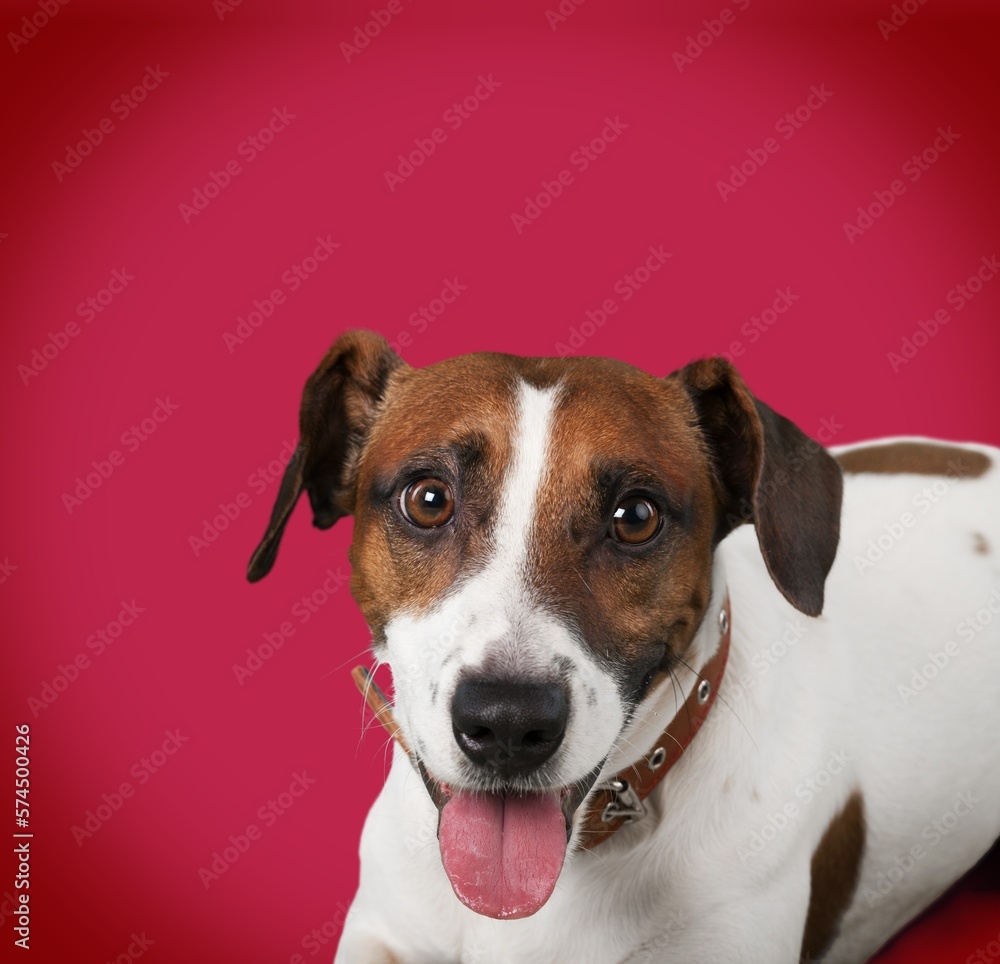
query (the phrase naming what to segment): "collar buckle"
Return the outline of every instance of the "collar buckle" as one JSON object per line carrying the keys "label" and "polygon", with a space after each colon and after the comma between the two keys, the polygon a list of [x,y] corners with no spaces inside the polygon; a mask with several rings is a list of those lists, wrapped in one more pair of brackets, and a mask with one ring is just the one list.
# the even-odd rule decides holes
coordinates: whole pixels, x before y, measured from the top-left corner
{"label": "collar buckle", "polygon": [[641,799],[626,779],[614,778],[601,785],[600,789],[613,795],[612,800],[606,804],[601,813],[600,818],[603,823],[611,823],[617,820],[623,820],[627,823],[641,819],[646,813],[646,809]]}

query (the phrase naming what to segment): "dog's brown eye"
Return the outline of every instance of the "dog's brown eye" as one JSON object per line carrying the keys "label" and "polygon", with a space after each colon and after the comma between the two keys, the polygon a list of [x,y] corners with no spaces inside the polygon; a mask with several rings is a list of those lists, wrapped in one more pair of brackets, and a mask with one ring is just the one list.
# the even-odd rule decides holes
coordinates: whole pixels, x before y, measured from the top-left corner
{"label": "dog's brown eye", "polygon": [[648,541],[658,532],[660,520],[659,512],[654,504],[644,497],[636,495],[624,499],[615,510],[610,529],[611,536],[621,542],[629,544],[640,544]]}
{"label": "dog's brown eye", "polygon": [[425,478],[413,482],[404,489],[401,498],[401,507],[406,518],[417,526],[427,528],[445,525],[452,517],[454,510],[454,500],[450,487],[440,480],[432,478]]}

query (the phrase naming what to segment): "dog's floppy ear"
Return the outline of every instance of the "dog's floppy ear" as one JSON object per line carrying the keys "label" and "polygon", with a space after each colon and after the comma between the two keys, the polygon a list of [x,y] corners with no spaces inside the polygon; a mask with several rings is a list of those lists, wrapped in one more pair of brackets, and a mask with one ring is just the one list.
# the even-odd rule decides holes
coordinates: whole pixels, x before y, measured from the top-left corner
{"label": "dog's floppy ear", "polygon": [[247,575],[249,581],[255,582],[267,574],[273,566],[284,529],[303,488],[307,491],[313,512],[315,526],[325,530],[353,510],[357,463],[392,373],[406,364],[391,350],[383,336],[361,330],[346,332],[339,337],[305,385],[300,411],[300,441],[286,469],[266,532],[251,558]]}
{"label": "dog's floppy ear", "polygon": [[792,423],[753,397],[735,369],[721,357],[697,361],[668,377],[681,383],[694,403],[700,427],[714,461],[721,505],[715,537],[717,542],[742,522],[754,522],[762,555],[774,583],[789,602],[806,615],[817,616],[822,612],[825,579],[835,558],[839,538],[842,479],[840,467],[819,443],[810,439]]}

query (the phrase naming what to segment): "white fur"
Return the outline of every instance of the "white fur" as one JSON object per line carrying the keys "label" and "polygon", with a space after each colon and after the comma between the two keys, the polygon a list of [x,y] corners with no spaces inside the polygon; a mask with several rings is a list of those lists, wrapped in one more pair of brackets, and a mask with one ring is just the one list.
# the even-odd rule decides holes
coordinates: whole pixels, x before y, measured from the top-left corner
{"label": "white fur", "polygon": [[[827,826],[854,790],[862,793],[868,830],[861,881],[825,964],[855,964],[866,959],[986,851],[1000,827],[1000,450],[972,445],[989,456],[994,466],[979,479],[951,480],[915,475],[846,475],[841,540],[821,617],[810,620],[785,603],[766,572],[751,526],[738,529],[717,549],[711,609],[698,634],[703,660],[718,643],[717,610],[728,587],[733,623],[731,652],[719,699],[691,747],[648,800],[651,813],[592,850],[570,854],[552,898],[535,916],[503,923],[475,915],[454,897],[442,868],[436,837],[437,810],[399,747],[388,780],[370,813],[362,839],[361,882],[336,959],[339,964],[378,964],[384,947],[405,964],[555,964],[559,962],[662,964],[729,961],[787,964],[798,961],[809,891],[809,861]],[[419,733],[437,768],[451,766],[453,740],[443,718],[434,725],[405,674],[438,672],[449,645],[460,647],[463,660],[473,659],[520,618],[543,635],[535,645],[570,654],[590,683],[599,675],[567,632],[526,601],[515,570],[505,569],[502,579],[469,579],[426,621],[401,622],[389,640],[405,731]],[[650,696],[627,736],[636,749],[648,748],[684,695],[662,687]],[[407,633],[436,632],[451,619],[463,630],[425,665],[406,664]],[[603,753],[604,729],[567,733],[566,774],[587,755]],[[505,522],[520,519],[499,541],[498,558],[515,559],[531,524],[519,510],[505,502]],[[877,541],[907,511],[915,520],[871,568],[858,565],[872,539]],[[539,478],[537,437],[525,444],[508,493],[533,471]],[[904,690],[926,663],[938,673],[913,697]],[[522,422],[542,400],[528,390],[523,398]],[[895,868],[917,845],[924,849],[905,873]],[[616,697],[605,683],[598,703]],[[988,553],[976,552],[979,537],[987,541]]]}

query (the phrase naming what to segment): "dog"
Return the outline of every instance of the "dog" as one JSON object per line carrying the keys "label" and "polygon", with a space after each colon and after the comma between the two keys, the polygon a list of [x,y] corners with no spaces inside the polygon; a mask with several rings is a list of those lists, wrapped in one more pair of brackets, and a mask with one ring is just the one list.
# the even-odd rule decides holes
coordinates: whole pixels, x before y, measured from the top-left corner
{"label": "dog", "polygon": [[397,738],[390,772],[361,835],[361,879],[334,959],[340,964],[739,962],[863,962],[979,859],[1000,835],[1000,492],[997,448],[894,438],[829,451],[752,395],[734,368],[722,358],[701,359],[661,379],[610,359],[470,354],[416,370],[402,361],[379,334],[351,330],[340,337],[305,384],[299,441],[247,576],[256,582],[273,566],[283,531],[303,489],[321,530],[353,514],[351,590],[371,629],[374,657],[391,668],[395,703],[389,708],[367,680],[368,700]]}

